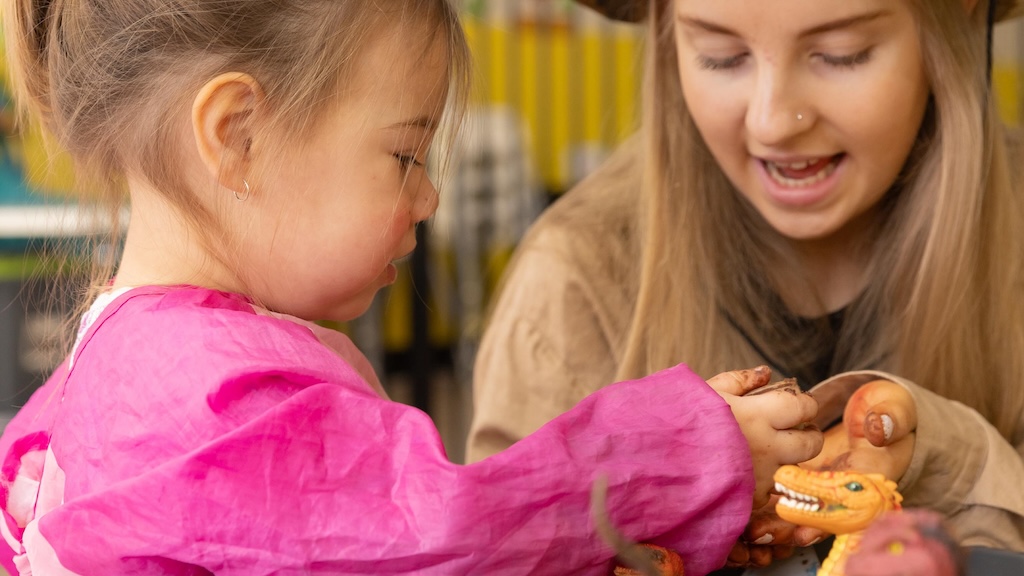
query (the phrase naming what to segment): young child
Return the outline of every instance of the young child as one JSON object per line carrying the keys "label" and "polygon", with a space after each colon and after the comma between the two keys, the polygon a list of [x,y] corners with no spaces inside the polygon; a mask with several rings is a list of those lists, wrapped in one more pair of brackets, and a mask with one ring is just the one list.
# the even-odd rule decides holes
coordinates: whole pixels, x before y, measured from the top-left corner
{"label": "young child", "polygon": [[438,196],[423,166],[434,132],[456,125],[468,58],[456,14],[446,0],[303,1],[257,0],[5,1],[3,7],[12,66],[21,99],[82,165],[127,186],[131,215],[121,260],[85,313],[69,358],[4,431],[0,529],[10,547],[8,568],[21,574],[603,574],[611,567],[612,550],[597,537],[589,510],[592,481],[607,476],[609,518],[627,537],[680,550],[690,574],[701,575],[721,565],[756,505],[766,502],[774,468],[814,456],[822,442],[819,431],[791,429],[815,416],[816,404],[810,397],[779,392],[743,397],[771,377],[766,369],[721,374],[708,385],[683,366],[602,391],[510,449],[469,467],[451,464],[427,415],[388,400],[367,362],[346,338],[308,322],[317,319],[349,320],[364,312],[378,290],[395,279],[394,261],[415,249],[415,226],[434,213]]}

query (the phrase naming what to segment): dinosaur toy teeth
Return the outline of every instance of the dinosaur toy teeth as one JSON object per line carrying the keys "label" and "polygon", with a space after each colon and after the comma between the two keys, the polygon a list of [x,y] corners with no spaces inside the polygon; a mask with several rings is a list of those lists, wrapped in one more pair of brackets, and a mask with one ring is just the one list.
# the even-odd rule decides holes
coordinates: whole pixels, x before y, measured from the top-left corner
{"label": "dinosaur toy teeth", "polygon": [[776,482],[775,487],[776,491],[792,500],[804,502],[820,503],[820,499],[816,496],[811,495],[796,491],[787,487],[780,482]]}
{"label": "dinosaur toy teeth", "polygon": [[825,504],[820,498],[793,490],[776,481],[775,488],[782,496],[777,505],[784,506],[810,512],[818,512]]}
{"label": "dinosaur toy teeth", "polygon": [[820,498],[791,489],[776,481],[775,486],[776,491],[782,495],[778,504],[779,505],[806,511],[816,512],[826,504]]}

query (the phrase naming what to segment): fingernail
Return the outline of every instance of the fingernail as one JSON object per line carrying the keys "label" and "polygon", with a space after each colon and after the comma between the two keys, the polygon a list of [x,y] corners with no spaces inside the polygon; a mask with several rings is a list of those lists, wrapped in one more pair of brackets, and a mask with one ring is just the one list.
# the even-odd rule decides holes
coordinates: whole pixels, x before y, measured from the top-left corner
{"label": "fingernail", "polygon": [[882,414],[881,418],[883,426],[883,432],[885,440],[887,441],[891,439],[894,429],[894,423],[892,417],[886,414]]}
{"label": "fingernail", "polygon": [[818,537],[806,544],[807,548],[814,545],[818,543],[822,540],[822,537]]}
{"label": "fingernail", "polygon": [[756,545],[765,545],[769,544],[774,541],[774,537],[771,533],[767,533],[754,541],[752,543]]}

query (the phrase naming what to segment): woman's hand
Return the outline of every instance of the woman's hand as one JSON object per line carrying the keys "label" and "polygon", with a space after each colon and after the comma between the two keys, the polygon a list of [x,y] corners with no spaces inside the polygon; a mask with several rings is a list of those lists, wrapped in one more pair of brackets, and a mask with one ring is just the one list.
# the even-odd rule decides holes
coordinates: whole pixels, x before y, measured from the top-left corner
{"label": "woman's hand", "polygon": [[[879,380],[862,386],[850,399],[844,412],[843,422],[825,432],[823,449],[816,457],[799,465],[817,469],[853,469],[870,472],[879,472],[894,480],[898,480],[908,468],[913,451],[917,421],[916,407],[910,394],[902,387],[892,382]],[[767,505],[755,509],[744,533],[730,554],[727,566],[744,566],[763,567],[792,554],[795,547],[810,546],[829,535],[814,528],[797,526],[779,518],[775,511],[778,496],[773,494]],[[759,381],[757,377],[752,379],[739,372],[747,384]]]}
{"label": "woman's hand", "polygon": [[767,504],[774,485],[773,475],[781,465],[799,463],[814,457],[822,448],[823,438],[821,432],[814,426],[805,425],[813,419],[817,412],[817,403],[811,396],[791,391],[779,390],[753,396],[744,395],[770,383],[771,371],[766,365],[754,369],[728,372],[714,376],[708,382],[729,404],[751,450],[756,484],[753,503],[755,511]]}
{"label": "woman's hand", "polygon": [[810,546],[825,538],[827,534],[817,529],[795,525],[778,517],[775,507],[780,496],[773,493],[768,504],[754,511],[748,524],[741,538],[734,546],[728,558],[726,567],[764,567],[770,565],[774,560],[787,558],[793,554],[795,548]]}
{"label": "woman's hand", "polygon": [[845,408],[842,423],[826,431],[823,449],[817,456],[801,465],[808,468],[826,470],[851,470],[880,473],[897,483],[908,469],[916,441],[917,411],[913,398],[907,390],[898,384],[885,380],[876,380],[863,385],[852,395]]}

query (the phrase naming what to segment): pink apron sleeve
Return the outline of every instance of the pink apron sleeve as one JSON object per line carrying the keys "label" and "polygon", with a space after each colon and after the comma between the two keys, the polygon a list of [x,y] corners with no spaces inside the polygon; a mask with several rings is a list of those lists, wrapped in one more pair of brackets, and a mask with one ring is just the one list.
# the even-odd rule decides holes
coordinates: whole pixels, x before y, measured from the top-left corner
{"label": "pink apron sleeve", "polygon": [[672,547],[683,555],[688,576],[699,576],[719,567],[749,518],[753,487],[749,450],[725,402],[683,365],[645,379],[609,386],[507,450],[477,464],[462,466],[449,463],[430,417],[410,407],[361,394],[335,384],[310,385],[198,450],[143,471],[140,475],[65,503],[40,519],[40,531],[67,569],[77,573],[128,574],[146,573],[244,575],[271,573],[390,574],[608,574],[612,552],[596,534],[589,510],[590,486],[599,473],[609,477],[608,509],[614,524],[628,537]]}

